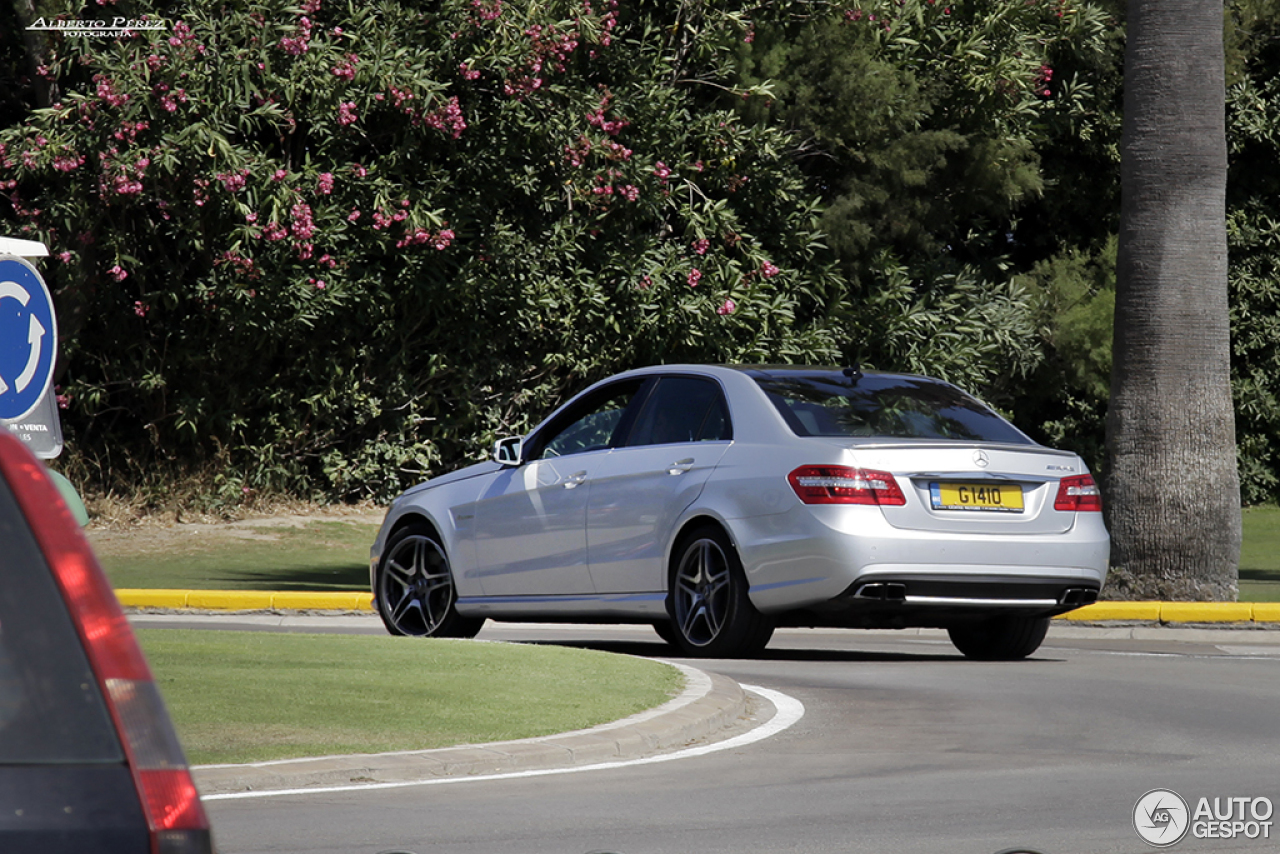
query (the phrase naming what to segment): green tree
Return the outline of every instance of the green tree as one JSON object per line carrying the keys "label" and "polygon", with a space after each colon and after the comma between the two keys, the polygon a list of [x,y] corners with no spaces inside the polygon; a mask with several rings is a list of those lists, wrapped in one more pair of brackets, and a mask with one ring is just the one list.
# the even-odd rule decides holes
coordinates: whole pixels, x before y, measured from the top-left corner
{"label": "green tree", "polygon": [[[756,20],[738,54],[744,86],[769,81],[771,98],[752,98],[740,109],[755,121],[785,126],[796,140],[795,159],[825,203],[821,223],[845,282],[835,321],[848,360],[942,375],[1009,405],[1021,384],[1039,368],[1046,346],[1037,323],[1042,300],[1033,280],[1014,276],[1061,251],[1093,251],[1108,233],[1095,214],[1083,215],[1092,199],[1080,201],[1065,164],[1108,158],[1117,85],[1105,76],[1114,70],[1115,27],[1108,9],[1096,3],[935,3],[924,0],[809,7],[803,16],[792,3],[784,13]],[[1069,215],[1094,229],[1084,237],[1044,224]]]}
{"label": "green tree", "polygon": [[1229,157],[1227,222],[1232,340],[1232,367],[1242,498],[1247,505],[1280,501],[1280,373],[1280,204],[1280,178],[1273,167],[1280,155],[1280,9],[1275,2],[1243,0],[1230,5],[1228,20],[1228,54],[1227,127]]}
{"label": "green tree", "polygon": [[830,360],[836,350],[823,322],[832,280],[823,262],[818,210],[777,129],[744,123],[734,111],[716,107],[738,18],[712,9],[673,18],[608,2],[513,3],[461,0],[431,5],[310,0],[303,3],[185,3],[179,16],[144,2],[131,9],[165,25],[108,39],[54,37],[47,68],[62,97],[0,133],[7,229],[48,241],[55,255],[47,273],[67,322],[66,420],[75,453],[96,465],[101,488],[129,489],[155,466],[185,472],[214,465],[223,501],[266,489],[386,497],[416,478],[482,452],[494,433],[514,433],[585,382],[636,364],[683,360]]}

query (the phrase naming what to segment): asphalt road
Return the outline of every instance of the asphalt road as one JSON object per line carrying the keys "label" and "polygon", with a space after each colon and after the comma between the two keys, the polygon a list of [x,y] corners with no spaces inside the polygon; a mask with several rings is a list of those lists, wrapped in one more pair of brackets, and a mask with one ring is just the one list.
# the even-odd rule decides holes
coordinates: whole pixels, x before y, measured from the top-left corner
{"label": "asphalt road", "polygon": [[[686,662],[797,698],[807,710],[801,720],[776,736],[742,748],[659,764],[555,775],[340,793],[321,793],[211,802],[208,806],[222,854],[269,852],[368,854],[399,850],[419,854],[582,854],[604,851],[620,854],[724,854],[744,852],[968,852],[988,854],[1013,848],[1045,853],[1154,851],[1134,831],[1134,804],[1151,789],[1171,788],[1195,810],[1203,797],[1211,807],[1266,811],[1263,801],[1229,802],[1227,798],[1266,798],[1280,805],[1280,645],[1255,645],[1242,633],[1154,632],[1150,639],[1107,639],[1057,627],[1035,658],[1018,664],[963,661],[943,638],[859,632],[780,631],[762,660]],[[555,641],[664,658],[670,652],[647,628],[490,626],[481,638]],[[1280,833],[1279,814],[1274,827],[1246,826],[1236,839],[1185,837],[1172,851],[1275,851]]]}

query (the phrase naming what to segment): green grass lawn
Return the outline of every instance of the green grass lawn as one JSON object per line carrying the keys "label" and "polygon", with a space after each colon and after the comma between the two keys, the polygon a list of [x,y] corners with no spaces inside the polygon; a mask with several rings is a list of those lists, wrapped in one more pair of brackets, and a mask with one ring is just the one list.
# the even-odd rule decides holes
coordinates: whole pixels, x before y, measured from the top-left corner
{"label": "green grass lawn", "polygon": [[683,689],[683,676],[672,667],[644,659],[565,647],[363,636],[151,629],[136,632],[158,682],[190,762],[194,764],[237,763],[308,756],[435,748],[553,734],[604,724],[659,705]]}
{"label": "green grass lawn", "polygon": [[317,521],[298,527],[257,527],[241,532],[239,537],[142,531],[123,539],[93,546],[111,583],[115,588],[155,588],[233,590],[328,591],[367,590],[369,586],[368,553],[378,530],[378,524],[354,521]]}
{"label": "green grass lawn", "polygon": [[[368,589],[368,551],[377,531],[377,524],[361,521],[319,521],[300,527],[269,527],[252,529],[252,539],[220,537],[161,537],[139,533],[137,546],[125,539],[94,548],[115,588],[162,588],[236,590],[339,591]],[[1244,537],[1240,569],[1240,601],[1280,601],[1280,507],[1256,507],[1243,510]]]}
{"label": "green grass lawn", "polygon": [[1240,568],[1240,602],[1280,602],[1280,508],[1274,507],[1245,508],[1243,516],[1243,541]]}

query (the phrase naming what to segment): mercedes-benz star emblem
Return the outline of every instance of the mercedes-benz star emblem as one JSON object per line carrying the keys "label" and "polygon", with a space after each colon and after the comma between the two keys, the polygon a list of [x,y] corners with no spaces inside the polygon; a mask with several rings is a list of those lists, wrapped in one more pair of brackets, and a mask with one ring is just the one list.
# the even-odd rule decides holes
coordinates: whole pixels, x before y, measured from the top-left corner
{"label": "mercedes-benz star emblem", "polygon": [[976,465],[983,468],[987,467],[990,463],[990,459],[988,455],[985,451],[979,450],[974,452],[973,459]]}

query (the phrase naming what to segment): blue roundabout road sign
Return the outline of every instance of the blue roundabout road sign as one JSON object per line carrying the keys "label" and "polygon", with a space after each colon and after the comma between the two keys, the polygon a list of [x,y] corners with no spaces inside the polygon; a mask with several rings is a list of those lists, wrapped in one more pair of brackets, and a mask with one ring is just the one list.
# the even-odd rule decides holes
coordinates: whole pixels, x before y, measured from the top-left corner
{"label": "blue roundabout road sign", "polygon": [[51,296],[46,285],[34,267],[24,260],[14,257],[0,258],[0,420],[16,420],[25,418],[40,402],[52,379],[57,347],[56,319]]}

